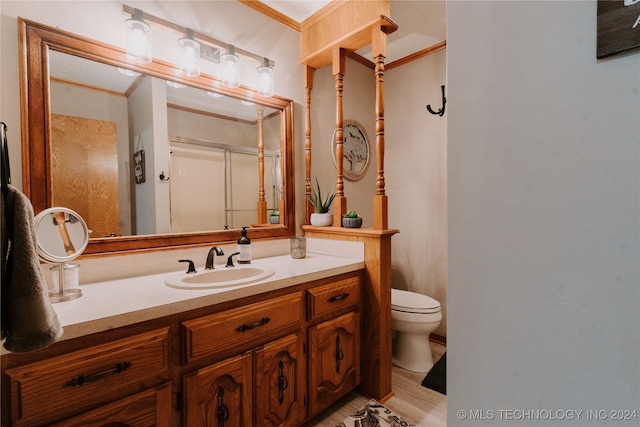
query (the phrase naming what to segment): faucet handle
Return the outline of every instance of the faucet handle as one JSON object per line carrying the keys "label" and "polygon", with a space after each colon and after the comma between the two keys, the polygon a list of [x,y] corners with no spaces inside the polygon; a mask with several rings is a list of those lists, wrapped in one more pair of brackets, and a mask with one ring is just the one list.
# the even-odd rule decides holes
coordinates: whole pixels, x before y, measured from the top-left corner
{"label": "faucet handle", "polygon": [[235,265],[233,263],[232,257],[240,254],[240,252],[237,252],[232,254],[228,257],[226,267],[234,267]]}
{"label": "faucet handle", "polygon": [[197,271],[195,268],[194,262],[192,260],[188,260],[184,259],[183,260],[179,260],[179,262],[185,262],[189,263],[188,269],[186,273],[189,274],[197,273]]}

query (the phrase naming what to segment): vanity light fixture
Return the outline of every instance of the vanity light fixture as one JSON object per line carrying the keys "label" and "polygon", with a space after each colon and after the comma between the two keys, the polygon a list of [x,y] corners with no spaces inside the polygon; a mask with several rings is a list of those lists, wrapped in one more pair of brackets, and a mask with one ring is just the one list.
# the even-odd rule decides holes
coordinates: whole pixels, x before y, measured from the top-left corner
{"label": "vanity light fixture", "polygon": [[238,88],[240,85],[238,75],[237,63],[239,59],[235,52],[235,46],[229,43],[227,52],[225,54],[221,55],[223,83],[229,88]]}
{"label": "vanity light fixture", "polygon": [[196,77],[200,75],[200,44],[194,38],[193,30],[187,28],[186,36],[178,40],[181,47],[180,66],[181,71],[188,77]]}
{"label": "vanity light fixture", "polygon": [[[275,66],[275,62],[265,57],[240,48],[191,29],[184,27],[127,5],[123,5],[123,12],[131,15],[131,19],[126,20],[128,31],[128,56],[131,61],[138,64],[151,62],[151,48],[146,36],[151,24],[184,35],[179,41],[181,48],[181,57],[179,63],[180,70],[188,77],[196,77],[200,75],[200,59],[204,59],[221,65],[222,76],[218,76],[222,80],[222,84],[228,88],[238,88],[240,85],[238,65],[241,58],[256,61],[259,65],[256,69],[258,73],[258,91],[262,96],[269,97],[274,95],[273,82],[273,70]],[[226,53],[221,54],[221,49],[226,49]]]}
{"label": "vanity light fixture", "polygon": [[140,64],[146,64],[151,62],[151,46],[147,37],[150,27],[143,19],[143,12],[139,9],[135,9],[131,19],[127,19],[125,22],[127,29],[127,57],[133,62]]}
{"label": "vanity light fixture", "polygon": [[265,57],[261,65],[257,67],[257,71],[259,76],[258,83],[258,91],[262,96],[270,97],[274,95],[273,69],[270,65],[269,59]]}

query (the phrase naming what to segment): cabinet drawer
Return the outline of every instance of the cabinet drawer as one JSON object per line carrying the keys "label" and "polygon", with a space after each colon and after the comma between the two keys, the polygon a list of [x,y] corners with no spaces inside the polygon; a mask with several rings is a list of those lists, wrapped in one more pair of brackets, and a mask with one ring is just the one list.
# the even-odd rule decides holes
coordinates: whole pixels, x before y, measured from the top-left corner
{"label": "cabinet drawer", "polygon": [[341,280],[325,285],[312,288],[307,291],[308,295],[308,305],[309,319],[312,320],[333,312],[337,312],[346,308],[355,308],[359,304],[360,298],[360,278],[359,277],[352,277]]}
{"label": "cabinet drawer", "polygon": [[123,397],[152,385],[168,378],[169,330],[164,328],[134,336],[18,367],[7,369],[5,373],[9,379],[11,390],[11,408],[14,425],[47,425],[61,416],[73,414]]}
{"label": "cabinet drawer", "polygon": [[139,426],[171,427],[171,387],[170,383],[166,383],[156,388],[152,388],[90,411],[78,416],[53,425],[50,427],[94,427],[117,426]]}
{"label": "cabinet drawer", "polygon": [[185,335],[185,357],[188,362],[212,355],[221,350],[227,350],[237,346],[239,351],[250,348],[275,337],[279,333],[287,328],[300,325],[302,318],[302,292],[297,292],[292,294],[222,312],[188,321],[182,323]]}

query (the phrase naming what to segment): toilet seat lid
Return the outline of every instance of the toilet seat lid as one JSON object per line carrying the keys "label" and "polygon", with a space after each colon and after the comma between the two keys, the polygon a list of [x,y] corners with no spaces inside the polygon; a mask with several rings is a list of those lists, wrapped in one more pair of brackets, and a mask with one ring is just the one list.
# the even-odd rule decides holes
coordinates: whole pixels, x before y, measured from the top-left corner
{"label": "toilet seat lid", "polygon": [[414,292],[407,291],[396,289],[392,289],[391,302],[392,310],[414,313],[432,313],[440,311],[441,306],[438,301],[425,295]]}

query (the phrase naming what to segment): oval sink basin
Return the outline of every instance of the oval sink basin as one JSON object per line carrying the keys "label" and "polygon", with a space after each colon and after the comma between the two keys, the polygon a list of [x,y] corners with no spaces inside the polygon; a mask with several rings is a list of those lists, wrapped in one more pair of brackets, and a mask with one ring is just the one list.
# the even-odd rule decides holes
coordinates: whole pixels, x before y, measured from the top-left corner
{"label": "oval sink basin", "polygon": [[269,277],[275,273],[272,268],[264,266],[237,266],[231,268],[219,267],[214,270],[204,270],[200,272],[191,274],[183,273],[169,277],[165,282],[167,286],[183,289],[202,289],[228,287],[241,285],[265,279]]}

